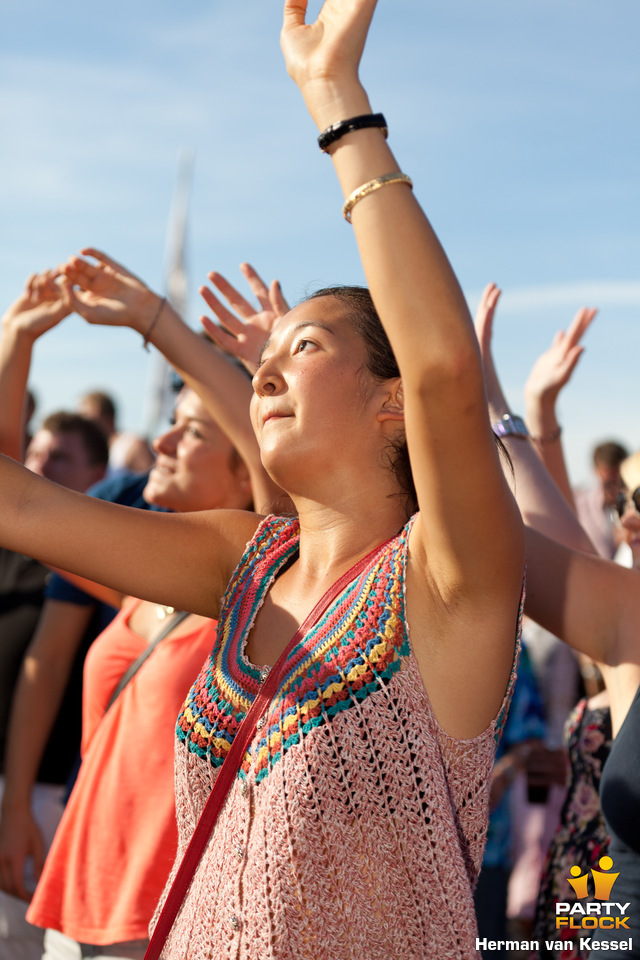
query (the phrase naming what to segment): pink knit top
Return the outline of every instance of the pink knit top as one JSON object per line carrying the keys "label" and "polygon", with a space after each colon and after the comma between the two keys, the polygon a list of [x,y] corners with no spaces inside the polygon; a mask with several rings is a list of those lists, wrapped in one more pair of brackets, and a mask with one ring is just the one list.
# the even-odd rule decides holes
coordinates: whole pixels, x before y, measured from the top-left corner
{"label": "pink knit top", "polygon": [[[488,816],[488,788],[496,741],[505,718],[514,672],[498,718],[479,737],[462,742],[447,735],[435,719],[410,645],[406,622],[404,588],[409,524],[333,604],[290,656],[282,683],[246,755],[164,949],[166,960],[419,960],[476,957],[472,891],[479,870]],[[260,685],[260,671],[244,655],[245,640],[265,595],[281,567],[297,550],[298,526],[296,521],[270,517],[260,525],[232,579],[224,599],[215,646],[186,701],[177,723],[176,786],[180,860],[238,727]]]}

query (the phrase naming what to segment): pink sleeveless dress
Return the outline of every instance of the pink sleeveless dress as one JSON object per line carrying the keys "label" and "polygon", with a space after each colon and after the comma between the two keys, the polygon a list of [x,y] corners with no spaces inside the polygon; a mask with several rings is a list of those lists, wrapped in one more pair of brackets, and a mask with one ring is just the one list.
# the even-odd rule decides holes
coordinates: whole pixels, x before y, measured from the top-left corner
{"label": "pink sleeveless dress", "polygon": [[[282,683],[246,755],[164,949],[166,960],[421,960],[474,957],[476,929],[472,893],[479,870],[487,825],[489,782],[497,738],[505,718],[515,666],[499,716],[481,736],[463,742],[446,735],[434,717],[412,650],[406,626],[404,590],[409,523],[332,605],[291,654]],[[260,670],[243,655],[246,639],[262,601],[279,570],[298,549],[298,521],[270,517],[261,523],[225,593],[215,646],[184,705],[177,724],[176,781],[180,860],[238,727],[261,684]]]}

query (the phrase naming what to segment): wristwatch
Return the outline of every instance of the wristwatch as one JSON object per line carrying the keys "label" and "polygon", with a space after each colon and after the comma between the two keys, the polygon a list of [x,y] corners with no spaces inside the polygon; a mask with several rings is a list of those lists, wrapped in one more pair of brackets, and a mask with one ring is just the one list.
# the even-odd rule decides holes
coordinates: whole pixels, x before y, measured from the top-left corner
{"label": "wristwatch", "polygon": [[525,438],[529,437],[529,432],[523,419],[519,416],[506,413],[497,421],[492,424],[492,429],[494,434],[499,437],[511,436]]}

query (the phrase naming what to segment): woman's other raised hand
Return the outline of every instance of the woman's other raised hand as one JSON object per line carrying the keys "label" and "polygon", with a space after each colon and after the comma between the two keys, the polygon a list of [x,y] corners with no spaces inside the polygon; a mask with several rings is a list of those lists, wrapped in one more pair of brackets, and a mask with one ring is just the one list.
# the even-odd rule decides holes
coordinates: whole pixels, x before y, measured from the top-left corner
{"label": "woman's other raised hand", "polygon": [[550,347],[539,356],[532,368],[524,388],[525,402],[525,418],[539,455],[565,497],[571,508],[575,510],[575,502],[564,457],[561,440],[561,428],[557,419],[556,402],[560,391],[569,381],[585,348],[579,343],[596,314],[597,310],[584,307],[577,312],[567,331],[560,331],[556,334]]}
{"label": "woman's other raised hand", "polygon": [[25,433],[23,421],[25,393],[29,376],[33,346],[38,338],[60,323],[70,312],[60,268],[29,276],[23,293],[9,307],[3,315],[0,327],[0,452],[21,462],[24,456]]}
{"label": "woman's other raised hand", "polygon": [[584,350],[581,340],[597,313],[596,309],[583,307],[577,313],[567,330],[556,333],[551,346],[538,357],[531,370],[525,386],[525,396],[529,406],[529,399],[553,404],[562,388],[568,383]]}
{"label": "woman's other raised hand", "polygon": [[207,275],[236,313],[228,310],[209,287],[203,286],[199,292],[218,320],[218,324],[204,315],[199,319],[215,343],[227,352],[238,357],[253,376],[257,368],[262,348],[278,318],[285,315],[289,309],[278,281],[274,280],[268,287],[251,265],[243,263],[240,268],[260,306],[259,311],[231,284],[220,273],[212,272]]}

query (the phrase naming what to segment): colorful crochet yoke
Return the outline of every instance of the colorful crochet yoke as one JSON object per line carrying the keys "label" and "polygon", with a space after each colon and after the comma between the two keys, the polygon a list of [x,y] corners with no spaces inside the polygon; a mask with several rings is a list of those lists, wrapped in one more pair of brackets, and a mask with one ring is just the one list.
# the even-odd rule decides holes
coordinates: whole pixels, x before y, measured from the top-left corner
{"label": "colorful crochet yoke", "polygon": [[[481,858],[488,813],[488,787],[497,730],[506,709],[508,694],[499,719],[474,740],[458,741],[446,735],[435,719],[410,645],[406,622],[404,593],[409,523],[341,594],[290,655],[280,686],[247,752],[165,948],[165,958],[267,960],[410,960],[465,958],[475,955],[475,924],[472,893]],[[185,849],[237,729],[259,688],[262,671],[244,656],[247,637],[273,580],[298,549],[298,521],[271,517],[262,522],[243,556],[225,595],[214,649],[190,692],[178,720],[176,766],[179,859]]]}

